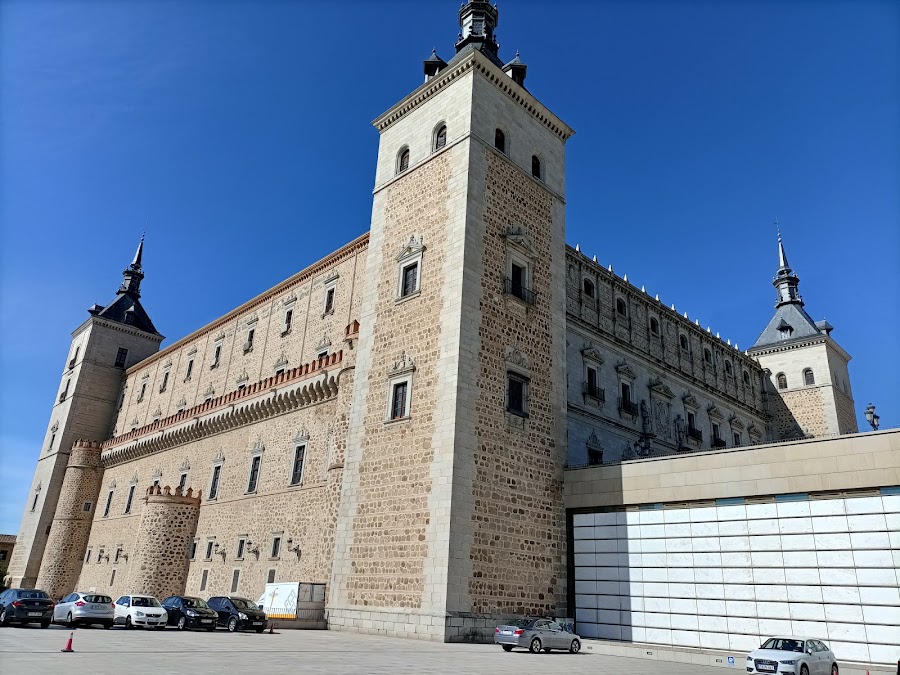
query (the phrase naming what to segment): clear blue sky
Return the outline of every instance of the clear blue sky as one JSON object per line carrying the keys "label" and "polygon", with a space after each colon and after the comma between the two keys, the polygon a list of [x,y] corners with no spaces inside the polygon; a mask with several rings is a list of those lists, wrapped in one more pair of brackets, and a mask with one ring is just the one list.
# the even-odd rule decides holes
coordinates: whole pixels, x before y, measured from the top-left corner
{"label": "clear blue sky", "polygon": [[[70,332],[87,318],[86,307],[111,301],[142,230],[147,229],[143,302],[167,344],[220,315],[368,230],[377,141],[371,120],[422,82],[421,62],[435,46],[446,60],[452,55],[459,1],[397,2],[124,2],[8,0],[0,4],[0,216],[2,227],[0,318],[0,533],[16,531],[69,346]],[[778,216],[809,313],[836,326],[833,335],[852,355],[851,376],[859,418],[868,401],[877,403],[884,427],[900,425],[900,297],[900,94],[899,4],[892,2],[548,2],[511,0],[501,3],[498,34],[505,59],[521,50],[531,91],[578,132],[568,143],[568,241],[608,265],[745,348],[751,346],[773,312],[776,251],[773,218]]]}

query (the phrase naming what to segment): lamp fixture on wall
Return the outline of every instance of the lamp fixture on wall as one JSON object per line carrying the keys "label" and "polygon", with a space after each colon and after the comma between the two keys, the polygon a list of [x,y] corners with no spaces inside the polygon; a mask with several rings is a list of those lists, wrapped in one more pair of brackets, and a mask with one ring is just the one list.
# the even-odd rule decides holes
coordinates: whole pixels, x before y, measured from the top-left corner
{"label": "lamp fixture on wall", "polygon": [[223,562],[224,562],[226,555],[226,550],[217,543],[214,543],[214,555],[221,555]]}
{"label": "lamp fixture on wall", "polygon": [[254,545],[252,541],[248,538],[245,543],[246,551],[254,555],[258,561],[259,555],[259,549],[258,545]]}
{"label": "lamp fixture on wall", "polygon": [[293,539],[289,537],[286,541],[287,546],[289,551],[295,553],[299,562],[302,554],[299,544],[293,545]]}

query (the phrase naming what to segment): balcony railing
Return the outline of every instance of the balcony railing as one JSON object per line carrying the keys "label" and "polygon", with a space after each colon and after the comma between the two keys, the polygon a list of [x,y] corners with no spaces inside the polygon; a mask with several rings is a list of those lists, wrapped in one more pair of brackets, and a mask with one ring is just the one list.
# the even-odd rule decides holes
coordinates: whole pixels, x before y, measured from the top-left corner
{"label": "balcony railing", "polygon": [[726,440],[719,438],[712,438],[712,448],[723,448],[727,447]]}
{"label": "balcony railing", "polygon": [[621,411],[633,416],[638,416],[638,405],[633,401],[619,397],[618,402],[618,409]]}
{"label": "balcony railing", "polygon": [[583,394],[605,403],[605,390],[599,387],[595,384],[585,382],[583,385]]}
{"label": "balcony railing", "polygon": [[687,431],[687,436],[691,439],[695,440],[699,442],[703,440],[703,435],[702,430],[695,428],[690,427]]}
{"label": "balcony railing", "polygon": [[536,293],[522,284],[515,282],[509,278],[505,278],[504,288],[505,293],[512,295],[529,304],[535,304],[537,293]]}

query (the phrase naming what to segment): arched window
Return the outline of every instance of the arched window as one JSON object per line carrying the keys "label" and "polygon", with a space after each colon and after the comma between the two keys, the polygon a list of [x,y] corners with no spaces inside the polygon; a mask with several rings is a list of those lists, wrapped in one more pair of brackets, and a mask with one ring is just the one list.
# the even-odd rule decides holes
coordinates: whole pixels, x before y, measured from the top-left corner
{"label": "arched window", "polygon": [[440,125],[435,134],[434,143],[434,150],[436,151],[446,146],[447,136],[447,129],[446,125]]}
{"label": "arched window", "polygon": [[749,372],[745,370],[743,372],[743,380],[745,384],[750,385],[751,381]]}
{"label": "arched window", "polygon": [[506,153],[506,142],[505,133],[499,128],[495,130],[495,138],[494,140],[495,148],[501,152]]}
{"label": "arched window", "polygon": [[704,351],[704,361],[708,364],[712,364],[713,360],[712,359],[712,355],[711,351],[707,348],[705,348]]}
{"label": "arched window", "polygon": [[397,174],[401,173],[405,171],[409,168],[410,154],[408,147],[403,147],[398,155],[397,170]]}
{"label": "arched window", "polygon": [[727,375],[731,377],[733,373],[731,361],[726,360],[725,363],[725,370]]}
{"label": "arched window", "polygon": [[584,294],[592,298],[596,297],[595,296],[595,288],[593,282],[588,279],[583,279],[583,290]]}
{"label": "arched window", "polygon": [[778,389],[787,389],[787,381],[785,373],[779,373],[776,377],[777,385]]}
{"label": "arched window", "polygon": [[541,167],[541,161],[537,155],[532,155],[532,173],[533,177],[540,179],[542,178]]}
{"label": "arched window", "polygon": [[689,344],[688,339],[686,335],[682,333],[680,336],[679,340],[681,348],[685,351],[689,351]]}
{"label": "arched window", "polygon": [[616,301],[616,312],[623,317],[627,317],[627,306],[624,300],[619,297]]}
{"label": "arched window", "polygon": [[804,385],[815,385],[814,375],[812,369],[808,368],[803,371]]}
{"label": "arched window", "polygon": [[655,335],[660,335],[660,329],[658,320],[654,317],[650,317],[650,331]]}

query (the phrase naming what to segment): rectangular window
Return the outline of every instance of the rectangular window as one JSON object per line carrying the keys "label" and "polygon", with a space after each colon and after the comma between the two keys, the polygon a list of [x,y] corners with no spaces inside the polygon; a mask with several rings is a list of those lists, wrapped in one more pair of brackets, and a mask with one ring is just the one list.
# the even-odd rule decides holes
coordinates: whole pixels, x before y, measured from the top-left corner
{"label": "rectangular window", "polygon": [[270,558],[278,558],[280,554],[281,536],[275,536],[272,540],[271,554]]}
{"label": "rectangular window", "polygon": [[124,348],[118,348],[117,354],[115,360],[114,366],[118,368],[124,368],[125,366],[128,354],[128,349]]}
{"label": "rectangular window", "polygon": [[117,547],[114,559],[114,563],[115,563],[119,562],[122,552],[122,547]]}
{"label": "rectangular window", "polygon": [[83,503],[83,512],[89,513],[91,511],[92,507],[92,502],[88,501],[87,501]]}
{"label": "rectangular window", "polygon": [[201,577],[200,587],[199,589],[201,592],[206,590],[208,578],[208,570],[203,570]]}
{"label": "rectangular window", "polygon": [[623,404],[628,405],[626,404],[631,403],[631,391],[630,384],[622,382],[621,385],[621,393]]}
{"label": "rectangular window", "polygon": [[70,380],[66,380],[63,391],[61,393],[59,398],[59,402],[63,402],[66,398],[67,397],[70,384]]}
{"label": "rectangular window", "polygon": [[527,400],[528,388],[528,382],[526,378],[512,373],[508,373],[507,378],[507,408],[508,412],[521,416],[527,416],[528,412]]}
{"label": "rectangular window", "polygon": [[217,496],[218,489],[221,470],[221,465],[217,465],[213,467],[213,471],[212,478],[209,491],[209,499],[215,499]]}
{"label": "rectangular window", "polygon": [[742,441],[741,434],[736,432],[734,433],[733,434],[733,443],[736,447],[741,445]]}
{"label": "rectangular window", "polygon": [[408,382],[400,382],[393,385],[391,405],[391,419],[401,419],[407,416],[407,402]]}
{"label": "rectangular window", "polygon": [[713,439],[716,440],[720,440],[720,427],[718,424],[714,423],[712,425],[712,431]]}
{"label": "rectangular window", "polygon": [[694,413],[688,412],[687,414],[688,422],[688,426],[689,430],[696,430],[696,419]]}
{"label": "rectangular window", "polygon": [[275,581],[276,570],[274,569],[270,569],[268,570],[267,579],[267,583],[274,583]]}
{"label": "rectangular window", "polygon": [[86,554],[84,561],[87,565],[89,563],[91,558],[92,550],[91,548],[88,548]]}
{"label": "rectangular window", "polygon": [[160,393],[165,392],[167,388],[169,377],[170,374],[168,370],[164,370],[162,382],[159,389]]}
{"label": "rectangular window", "polygon": [[293,309],[290,308],[285,311],[283,326],[282,335],[285,335],[289,333],[291,329],[293,313]]}
{"label": "rectangular window", "polygon": [[238,540],[235,559],[243,559],[245,551],[246,541],[244,538]]}
{"label": "rectangular window", "polygon": [[219,364],[222,348],[222,342],[216,342],[214,348],[214,352],[211,365],[211,369],[216,368]]}
{"label": "rectangular window", "polygon": [[133,499],[134,494],[136,486],[132,484],[129,488],[124,514],[129,514],[131,511]]}
{"label": "rectangular window", "polygon": [[146,382],[145,382],[141,384],[141,386],[137,400],[138,404],[144,400],[147,386]]}
{"label": "rectangular window", "polygon": [[291,485],[296,485],[300,484],[302,477],[306,447],[303,445],[298,445],[295,449],[295,453],[291,476]]}
{"label": "rectangular window", "polygon": [[189,559],[194,560],[196,556],[198,542],[199,541],[195,540],[191,542],[189,549]]}
{"label": "rectangular window", "polygon": [[186,369],[185,382],[189,381],[191,380],[194,361],[191,357],[188,361]]}
{"label": "rectangular window", "polygon": [[108,517],[110,509],[113,496],[113,490],[110,490],[108,493],[103,515],[103,518]]}
{"label": "rectangular window", "polygon": [[117,570],[113,569],[111,573],[110,581],[109,585],[111,586],[114,584]]}
{"label": "rectangular window", "polygon": [[261,461],[261,456],[257,455],[252,458],[248,483],[246,493],[252,493],[256,491],[258,482],[259,472]]}
{"label": "rectangular window", "polygon": [[0,550],[0,562],[6,561],[7,557],[7,550]]}
{"label": "rectangular window", "polygon": [[415,293],[418,289],[418,263],[416,262],[403,268],[402,275],[403,276],[402,283],[401,298]]}
{"label": "rectangular window", "polygon": [[238,588],[240,575],[240,570],[234,570],[232,579],[231,588],[231,593],[236,593]]}
{"label": "rectangular window", "polygon": [[39,497],[40,493],[36,492],[34,496],[31,508],[31,512],[35,511]]}
{"label": "rectangular window", "polygon": [[334,308],[334,298],[335,288],[329,288],[326,292],[326,296],[325,300],[324,311],[325,314],[329,314],[333,312]]}
{"label": "rectangular window", "polygon": [[253,349],[253,345],[255,334],[255,328],[250,328],[247,332],[246,341],[243,348],[244,353],[248,353]]}
{"label": "rectangular window", "polygon": [[328,352],[329,351],[325,350],[320,352],[317,355],[317,359],[323,359],[327,357],[328,356]]}
{"label": "rectangular window", "polygon": [[184,493],[186,487],[186,483],[188,475],[185,471],[180,476],[179,483],[178,487],[182,494]]}
{"label": "rectangular window", "polygon": [[511,294],[524,300],[526,300],[527,268],[512,261],[511,267],[510,288]]}
{"label": "rectangular window", "polygon": [[49,445],[48,450],[52,450],[53,448],[56,436],[56,433],[52,433]]}
{"label": "rectangular window", "polygon": [[210,560],[212,556],[214,548],[214,540],[208,540],[206,545],[205,558],[206,560]]}

